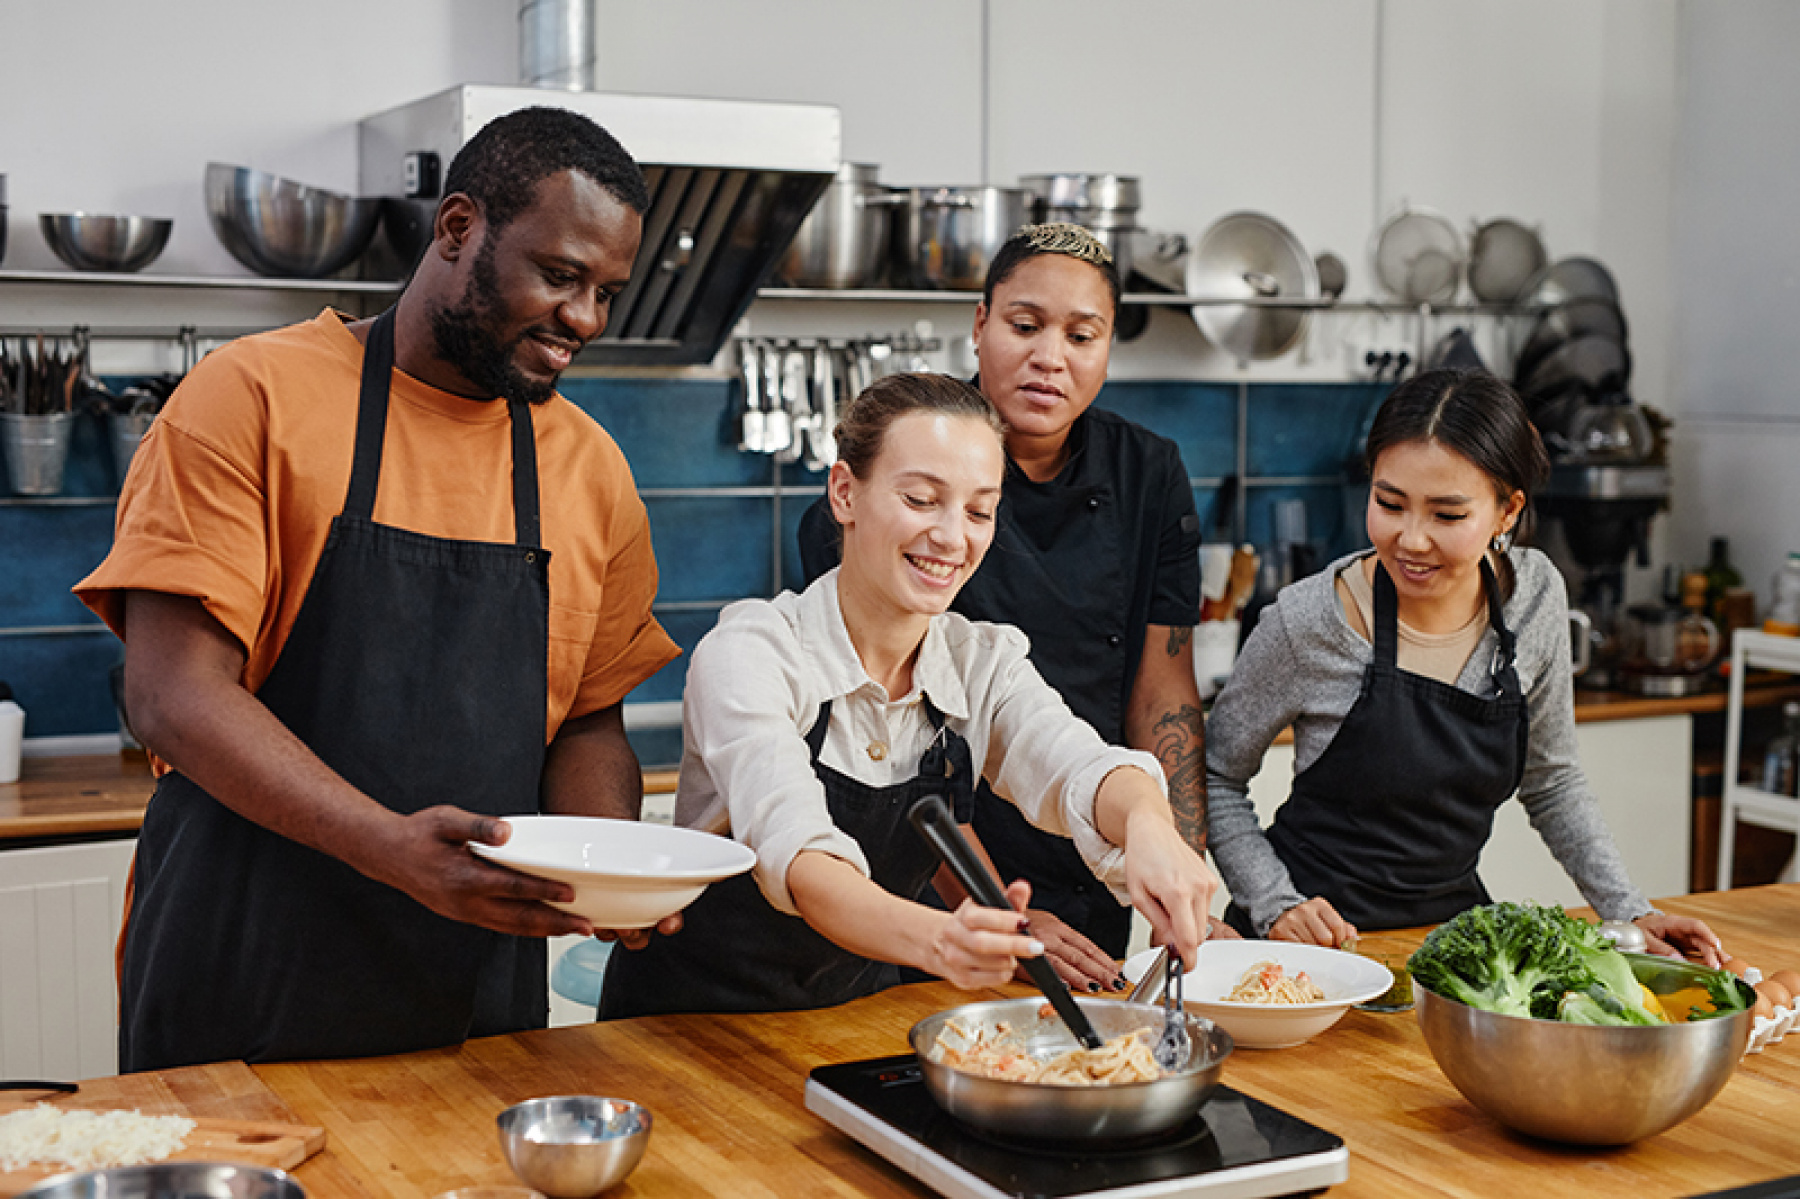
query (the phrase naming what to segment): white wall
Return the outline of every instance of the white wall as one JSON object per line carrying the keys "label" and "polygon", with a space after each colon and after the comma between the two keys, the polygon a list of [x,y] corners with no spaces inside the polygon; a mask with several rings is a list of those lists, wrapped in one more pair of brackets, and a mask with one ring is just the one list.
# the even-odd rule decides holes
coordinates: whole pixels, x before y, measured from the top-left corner
{"label": "white wall", "polygon": [[1800,114],[1800,79],[1791,68],[1800,42],[1800,6],[1773,0],[1749,0],[1728,4],[1684,0],[1680,23],[1682,102],[1678,133],[1672,293],[1677,311],[1670,377],[1683,415],[1673,463],[1682,496],[1670,521],[1677,547],[1687,561],[1699,561],[1712,534],[1731,538],[1734,559],[1766,605],[1771,577],[1786,552],[1800,549],[1800,366],[1794,350],[1800,315],[1800,160],[1794,134]]}

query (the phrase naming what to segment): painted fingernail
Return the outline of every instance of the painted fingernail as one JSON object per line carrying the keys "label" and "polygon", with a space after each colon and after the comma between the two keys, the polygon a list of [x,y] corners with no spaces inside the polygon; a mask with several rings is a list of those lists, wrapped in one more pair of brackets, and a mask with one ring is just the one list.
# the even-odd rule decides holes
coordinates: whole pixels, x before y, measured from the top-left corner
{"label": "painted fingernail", "polygon": [[1021,935],[1029,934],[1031,930],[1030,922],[1028,918],[1021,918],[1017,925],[1017,932]]}
{"label": "painted fingernail", "polygon": [[1100,992],[1102,986],[1097,982],[1090,980],[1087,984],[1087,988],[1090,993]]}
{"label": "painted fingernail", "polygon": [[1038,957],[1045,955],[1045,947],[1042,942],[1034,939],[1029,942],[1029,956]]}
{"label": "painted fingernail", "polygon": [[1112,983],[1112,989],[1115,991],[1123,991],[1127,989],[1128,983],[1124,976],[1120,975],[1115,978]]}

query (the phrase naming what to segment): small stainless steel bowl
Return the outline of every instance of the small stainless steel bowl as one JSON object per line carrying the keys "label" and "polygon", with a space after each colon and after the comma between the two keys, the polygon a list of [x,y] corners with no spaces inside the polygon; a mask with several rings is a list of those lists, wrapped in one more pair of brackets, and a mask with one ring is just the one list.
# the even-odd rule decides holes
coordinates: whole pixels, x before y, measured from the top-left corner
{"label": "small stainless steel bowl", "polygon": [[[1064,1086],[1007,1081],[964,1072],[931,1059],[939,1032],[953,1019],[968,1028],[990,1030],[1004,1021],[1033,1056],[1047,1056],[1078,1047],[1074,1037],[1056,1015],[1042,1016],[1046,1001],[1039,997],[973,1003],[938,1013],[913,1025],[909,1038],[929,1093],[946,1112],[962,1121],[994,1133],[1035,1138],[1108,1139],[1152,1135],[1172,1129],[1191,1117],[1218,1087],[1225,1061],[1234,1047],[1230,1034],[1203,1017],[1187,1016],[1192,1052],[1185,1068],[1155,1081],[1092,1086]],[[1160,1035],[1165,1018],[1162,1006],[1076,996],[1076,1001],[1103,1039],[1146,1028]]]}
{"label": "small stainless steel bowl", "polygon": [[68,266],[81,271],[136,272],[156,259],[166,246],[173,226],[173,219],[138,216],[108,215],[73,212],[40,214],[39,221],[42,234],[54,254]]}
{"label": "small stainless steel bowl", "polygon": [[294,182],[262,171],[213,162],[205,170],[205,194],[209,221],[222,244],[238,261],[257,273],[269,276],[317,278],[337,273],[364,252],[375,232],[382,204],[378,198],[359,198]]}
{"label": "small stainless steel bowl", "polygon": [[[1498,1014],[1466,1006],[1415,985],[1417,1017],[1427,1046],[1446,1077],[1474,1106],[1507,1127],[1552,1141],[1598,1145],[1626,1144],[1666,1130],[1703,1109],[1729,1081],[1745,1049],[1753,1020],[1750,1012],[1679,1024],[1623,1027],[1581,1025]],[[1659,995],[1698,985],[1702,968],[1646,955],[1627,954],[1640,981]]]}
{"label": "small stainless steel bowl", "polygon": [[178,1161],[114,1168],[56,1176],[21,1194],[18,1199],[214,1199],[305,1199],[305,1191],[292,1177],[279,1169],[216,1163]]}
{"label": "small stainless steel bowl", "polygon": [[638,1164],[645,1152],[652,1128],[651,1112],[630,1100],[586,1096],[559,1096],[528,1100],[504,1110],[496,1120],[506,1160],[520,1180],[555,1199],[585,1199],[623,1181]]}

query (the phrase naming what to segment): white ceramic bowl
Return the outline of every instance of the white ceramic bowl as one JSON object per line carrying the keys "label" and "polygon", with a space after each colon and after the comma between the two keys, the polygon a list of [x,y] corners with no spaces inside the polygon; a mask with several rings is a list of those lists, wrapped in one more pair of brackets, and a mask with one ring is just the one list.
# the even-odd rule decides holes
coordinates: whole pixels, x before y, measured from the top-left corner
{"label": "white ceramic bowl", "polygon": [[[1301,1044],[1332,1026],[1350,1006],[1376,997],[1392,986],[1393,976],[1386,967],[1357,955],[1323,947],[1289,942],[1248,940],[1206,942],[1200,953],[1200,964],[1183,976],[1183,1000],[1188,1011],[1209,1018],[1230,1033],[1239,1048],[1284,1048]],[[1289,974],[1303,971],[1325,992],[1326,1000],[1307,1004],[1271,1005],[1225,1001],[1225,997],[1251,967],[1268,960],[1280,963]],[[1127,978],[1135,983],[1156,955],[1152,950],[1130,958],[1123,969]]]}
{"label": "white ceramic bowl", "polygon": [[756,860],[752,850],[725,836],[656,824],[581,816],[507,816],[513,834],[503,847],[471,843],[473,851],[520,872],[567,883],[576,888],[573,902],[553,905],[590,919],[598,929],[643,929],[694,902],[710,883],[748,871]]}

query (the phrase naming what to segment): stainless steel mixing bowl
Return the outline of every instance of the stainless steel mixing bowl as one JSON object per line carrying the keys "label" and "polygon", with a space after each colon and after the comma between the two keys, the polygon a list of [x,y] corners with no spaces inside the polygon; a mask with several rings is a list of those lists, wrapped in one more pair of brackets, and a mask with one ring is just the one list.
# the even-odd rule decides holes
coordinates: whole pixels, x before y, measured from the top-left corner
{"label": "stainless steel mixing bowl", "polygon": [[[1701,1110],[1726,1085],[1743,1054],[1753,1023],[1749,1011],[1714,1019],[1650,1027],[1590,1026],[1502,1015],[1462,1005],[1416,985],[1417,1017],[1429,1050],[1448,1079],[1474,1106],[1509,1128],[1553,1141],[1597,1145],[1625,1144],[1665,1131]],[[1640,981],[1661,995],[1696,986],[1702,968],[1646,955],[1627,954]]]}
{"label": "stainless steel mixing bowl", "polygon": [[379,198],[358,198],[298,183],[254,169],[211,162],[205,173],[205,197],[210,222],[221,243],[236,259],[254,271],[265,276],[317,278],[335,274],[359,256],[371,242],[382,209]]}
{"label": "stainless steel mixing bowl", "polygon": [[39,221],[42,234],[53,253],[68,266],[81,271],[136,272],[156,259],[166,246],[173,224],[171,219],[140,216],[107,215],[73,212],[40,214]]}
{"label": "stainless steel mixing bowl", "polygon": [[[1233,1047],[1231,1036],[1202,1017],[1187,1016],[1193,1052],[1187,1065],[1175,1074],[1150,1082],[1092,1086],[1063,1086],[1006,1081],[963,1072],[932,1060],[931,1052],[944,1025],[954,1019],[970,1029],[990,1029],[1004,1020],[1034,1056],[1051,1056],[1078,1046],[1071,1033],[1056,1015],[1040,1016],[1048,1006],[1041,997],[970,1004],[940,1012],[917,1023],[908,1034],[929,1093],[952,1116],[990,1132],[1033,1138],[1114,1138],[1150,1135],[1172,1129],[1194,1114],[1218,1086],[1223,1066]],[[1146,1028],[1160,1035],[1165,1011],[1159,1006],[1077,996],[1076,1001],[1104,1039]]]}
{"label": "stainless steel mixing bowl", "polygon": [[650,1111],[629,1100],[583,1096],[559,1096],[528,1100],[504,1110],[497,1119],[500,1139],[507,1161],[519,1179],[554,1199],[586,1199],[626,1179],[642,1158],[652,1131]]}
{"label": "stainless steel mixing bowl", "polygon": [[177,1161],[60,1175],[22,1193],[18,1199],[305,1199],[304,1189],[289,1175],[279,1169],[214,1163]]}

